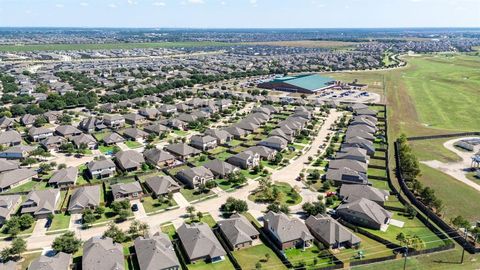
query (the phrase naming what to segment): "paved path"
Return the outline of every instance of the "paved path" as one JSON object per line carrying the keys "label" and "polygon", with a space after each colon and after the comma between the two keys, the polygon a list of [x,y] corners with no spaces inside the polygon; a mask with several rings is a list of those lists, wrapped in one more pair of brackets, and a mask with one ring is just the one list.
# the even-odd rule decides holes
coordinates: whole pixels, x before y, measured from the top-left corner
{"label": "paved path", "polygon": [[131,206],[133,206],[135,203],[138,207],[138,211],[133,212],[136,219],[139,220],[143,219],[143,218],[147,217],[147,215],[146,213],[143,205],[139,199],[134,200],[130,201]]}
{"label": "paved path", "polygon": [[46,234],[47,229],[45,226],[48,220],[49,219],[38,219],[35,224],[32,234],[32,236],[42,236]]}
{"label": "paved path", "polygon": [[180,192],[177,192],[173,194],[173,198],[177,204],[180,208],[189,206],[190,204]]}

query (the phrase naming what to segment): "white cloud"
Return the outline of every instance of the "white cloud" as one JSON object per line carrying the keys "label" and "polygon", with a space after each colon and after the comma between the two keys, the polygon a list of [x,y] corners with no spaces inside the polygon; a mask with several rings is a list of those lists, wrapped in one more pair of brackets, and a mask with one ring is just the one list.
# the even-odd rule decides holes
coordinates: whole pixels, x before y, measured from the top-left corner
{"label": "white cloud", "polygon": [[56,4],[55,7],[58,8],[62,8],[65,6],[62,4]]}
{"label": "white cloud", "polygon": [[251,0],[249,1],[250,3],[253,7],[257,7],[257,5],[258,1],[256,0]]}
{"label": "white cloud", "polygon": [[131,0],[127,0],[127,3],[130,5],[136,5],[139,3],[137,1]]}
{"label": "white cloud", "polygon": [[80,6],[81,6],[85,7],[89,5],[89,3],[85,2],[80,2]]}
{"label": "white cloud", "polygon": [[204,0],[188,0],[188,3],[193,4],[204,4],[205,3]]}
{"label": "white cloud", "polygon": [[166,3],[164,2],[155,2],[151,5],[158,6],[166,6]]}
{"label": "white cloud", "polygon": [[224,6],[227,4],[225,1],[221,1],[220,4]]}
{"label": "white cloud", "polygon": [[117,8],[117,5],[114,3],[112,3],[108,5],[108,7],[113,8]]}

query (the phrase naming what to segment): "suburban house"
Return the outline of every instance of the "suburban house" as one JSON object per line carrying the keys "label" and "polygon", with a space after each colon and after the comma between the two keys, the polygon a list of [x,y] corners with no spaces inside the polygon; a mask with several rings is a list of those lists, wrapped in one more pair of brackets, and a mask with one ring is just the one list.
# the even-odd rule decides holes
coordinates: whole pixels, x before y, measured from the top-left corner
{"label": "suburban house", "polygon": [[230,133],[225,130],[215,129],[209,129],[205,131],[206,136],[207,135],[209,135],[213,137],[217,140],[217,145],[227,144],[229,142],[233,139],[233,137]]}
{"label": "suburban house", "polygon": [[336,208],[336,212],[339,217],[348,222],[357,225],[373,229],[381,230],[387,227],[393,214],[383,208],[375,202],[365,198],[360,199],[347,203],[342,204]]}
{"label": "suburban house", "polygon": [[135,128],[128,128],[123,131],[123,136],[131,140],[138,141],[145,140],[148,136],[149,134],[146,132],[142,130]]}
{"label": "suburban house", "polygon": [[11,160],[0,158],[0,173],[13,170],[19,169],[20,163],[19,161],[15,160]]}
{"label": "suburban house", "polygon": [[20,168],[21,169],[17,169],[4,172],[0,174],[0,189],[1,191],[5,191],[9,189],[11,189],[24,184],[32,180],[32,178],[37,177],[38,175],[36,171],[32,169]]}
{"label": "suburban house", "polygon": [[242,138],[247,135],[251,133],[250,132],[239,127],[235,126],[231,126],[226,128],[225,127],[225,132],[226,131],[230,134],[236,139],[238,139]]}
{"label": "suburban house", "polygon": [[272,130],[269,134],[270,137],[274,136],[282,138],[288,142],[289,143],[293,142],[294,138],[295,137],[290,134],[286,134],[284,130],[280,128],[275,128],[277,129]]}
{"label": "suburban house", "polygon": [[119,168],[123,171],[129,172],[138,170],[142,168],[142,164],[146,163],[145,162],[143,155],[143,154],[134,150],[128,150],[126,151],[120,151],[115,154],[115,160]]}
{"label": "suburban house", "polygon": [[14,124],[14,120],[5,116],[4,116],[0,118],[0,130],[5,131],[10,129],[13,128]]}
{"label": "suburban house", "polygon": [[158,109],[159,112],[164,115],[169,115],[173,114],[177,112],[177,109],[175,105],[166,104],[162,104]]}
{"label": "suburban house", "polygon": [[205,151],[216,148],[217,146],[217,139],[209,135],[202,136],[200,135],[193,135],[190,139],[190,144],[194,147],[203,151]]}
{"label": "suburban house", "polygon": [[363,174],[367,174],[367,167],[368,167],[367,163],[364,163],[356,160],[346,159],[334,159],[336,160],[331,160],[328,165],[328,169],[342,169],[347,168],[358,172]]}
{"label": "suburban house", "polygon": [[88,133],[92,133],[97,130],[101,130],[106,128],[106,127],[103,122],[103,120],[98,119],[94,117],[90,117],[84,119],[80,122],[78,128]]}
{"label": "suburban house", "polygon": [[214,175],[210,170],[203,166],[199,166],[197,167],[191,168],[187,168],[178,172],[176,175],[176,178],[183,182],[187,187],[192,188],[196,188],[200,185],[202,184],[204,185],[209,181],[213,180],[214,176]]}
{"label": "suburban house", "polygon": [[259,238],[259,233],[257,229],[242,215],[235,213],[230,218],[218,222],[218,226],[222,235],[225,239],[231,250],[237,250],[248,247],[252,246],[254,240]]}
{"label": "suburban house", "polygon": [[262,160],[266,160],[269,161],[274,159],[278,151],[274,149],[268,147],[262,146],[256,145],[258,146],[253,146],[246,149],[245,151],[250,152],[252,152],[258,154]]}
{"label": "suburban house", "polygon": [[22,199],[21,195],[1,195],[0,198],[0,225],[5,223],[6,220],[10,219],[11,215],[15,213],[20,205],[22,201]]}
{"label": "suburban house", "polygon": [[160,168],[169,167],[173,165],[174,165],[176,160],[174,156],[168,152],[157,148],[153,148],[145,150],[143,154],[146,161],[150,164],[156,166]]}
{"label": "suburban house", "polygon": [[193,156],[197,155],[201,153],[201,151],[188,145],[184,143],[178,143],[176,144],[170,144],[166,146],[165,145],[165,150],[171,153],[175,156],[183,160],[185,160]]}
{"label": "suburban house", "polygon": [[366,150],[358,147],[342,147],[340,151],[336,153],[335,158],[336,159],[344,159],[355,160],[364,163],[368,163],[370,158],[368,155]]}
{"label": "suburban house", "polygon": [[281,137],[277,136],[271,136],[264,140],[263,140],[257,144],[259,145],[267,147],[280,151],[284,150],[288,145],[288,141],[285,139]]}
{"label": "suburban house", "polygon": [[164,125],[160,124],[150,124],[152,125],[145,126],[143,130],[148,133],[158,135],[156,136],[160,136],[163,133],[168,133],[172,130],[171,129]]}
{"label": "suburban house", "polygon": [[181,269],[180,264],[176,255],[173,245],[167,234],[157,232],[157,233],[150,237],[139,237],[134,240],[135,251],[139,266],[140,270],[176,270]]}
{"label": "suburban house", "polygon": [[136,182],[124,183],[120,183],[112,185],[111,186],[112,193],[114,200],[118,200],[129,199],[129,200],[136,199],[140,199],[143,195],[143,190],[139,182],[135,181]]}
{"label": "suburban house", "polygon": [[60,189],[48,189],[46,190],[42,190],[32,191],[28,194],[26,199],[21,205],[21,213],[23,214],[28,213],[34,216],[39,219],[43,218],[47,218],[50,214],[54,214],[55,210],[60,198]]}
{"label": "suburban house", "polygon": [[0,146],[6,147],[17,146],[15,145],[20,145],[22,141],[22,137],[21,137],[20,133],[14,130],[9,130],[0,133]]}
{"label": "suburban house", "polygon": [[320,242],[326,247],[330,249],[348,248],[357,247],[360,245],[361,239],[346,228],[337,221],[330,216],[320,214],[316,216],[310,215],[305,222],[307,227],[315,238]]}
{"label": "suburban house", "polygon": [[297,218],[289,217],[283,213],[276,213],[269,211],[264,217],[264,228],[270,235],[272,239],[279,249],[283,250],[291,248],[305,248],[310,246],[313,242],[314,238],[309,231],[305,224]]}
{"label": "suburban house", "polygon": [[131,125],[133,126],[142,125],[148,122],[148,120],[143,116],[139,114],[133,113],[129,113],[131,114],[126,114],[124,115],[125,121],[126,123]]}
{"label": "suburban house", "polygon": [[237,171],[239,171],[239,168],[226,162],[216,159],[215,159],[204,164],[203,166],[208,169],[213,173],[215,177],[220,178],[226,178],[231,174]]}
{"label": "suburban house", "polygon": [[368,199],[377,203],[381,206],[384,206],[385,201],[388,200],[389,192],[386,190],[379,189],[371,186],[365,185],[358,185],[352,184],[354,185],[342,185],[340,189],[339,195],[341,199],[345,202],[352,202],[362,198]]}
{"label": "suburban house", "polygon": [[34,124],[37,117],[37,116],[29,114],[25,114],[20,118],[20,122],[25,126],[27,127],[31,127]]}
{"label": "suburban house", "polygon": [[124,142],[126,140],[122,136],[115,132],[113,132],[107,135],[102,139],[103,143],[107,146],[113,145],[115,144]]}
{"label": "suburban house", "polygon": [[363,138],[356,136],[358,137],[345,138],[343,145],[342,143],[342,148],[345,147],[358,147],[363,149],[367,151],[367,154],[371,157],[373,156],[375,152],[375,148],[373,142]]}
{"label": "suburban house", "polygon": [[82,270],[96,270],[105,269],[120,270],[124,270],[124,260],[123,247],[121,244],[113,242],[112,238],[107,237],[103,238],[97,237],[92,237],[84,243],[83,249],[82,264]]}
{"label": "suburban house", "polygon": [[11,147],[4,151],[0,152],[0,158],[13,159],[23,159],[27,157],[32,152],[37,148],[32,146],[26,145],[17,145],[12,147]]}
{"label": "suburban house", "polygon": [[260,161],[260,154],[249,151],[245,151],[238,154],[232,156],[227,159],[227,162],[243,169],[251,169],[254,167],[259,165]]}
{"label": "suburban house", "polygon": [[62,144],[66,143],[67,141],[64,137],[58,136],[50,136],[40,141],[40,145],[41,145],[47,150],[58,150]]}
{"label": "suburban house", "polygon": [[335,186],[339,186],[343,184],[360,184],[367,185],[371,183],[368,180],[367,175],[354,170],[349,168],[331,169],[329,168],[325,175],[325,179],[328,180],[332,181]]}
{"label": "suburban house", "polygon": [[77,128],[73,126],[69,125],[60,125],[62,126],[58,126],[55,130],[55,133],[59,135],[60,136],[67,138],[72,138],[70,137],[81,135],[83,132]]}
{"label": "suburban house", "polygon": [[87,168],[92,179],[98,179],[110,177],[114,175],[116,171],[116,167],[114,162],[110,159],[102,158],[100,158],[102,159],[92,161],[87,164]]}
{"label": "suburban house", "polygon": [[53,256],[42,255],[31,262],[28,268],[28,269],[35,270],[46,270],[50,269],[59,270],[67,270],[71,269],[72,259],[72,254],[68,254],[63,252],[59,252]]}
{"label": "suburban house", "polygon": [[119,115],[105,115],[103,119],[103,124],[108,127],[112,129],[117,129],[123,127],[125,124],[125,120],[123,116]]}
{"label": "suburban house", "polygon": [[147,187],[151,190],[154,196],[157,197],[163,195],[170,194],[176,192],[178,192],[181,188],[178,184],[172,177],[168,176],[153,176],[146,179],[145,183]]}
{"label": "suburban house", "polygon": [[100,200],[101,186],[99,185],[95,185],[93,186],[83,186],[78,188],[74,190],[72,195],[71,195],[68,207],[68,212],[72,214],[83,213],[87,209],[93,209],[97,208],[100,204]]}
{"label": "suburban house", "polygon": [[61,169],[56,171],[49,180],[47,184],[55,186],[59,188],[64,188],[72,186],[74,186],[77,180],[78,171],[77,167],[66,167],[68,168]]}
{"label": "suburban house", "polygon": [[82,134],[84,133],[80,134],[80,135],[72,137],[71,138],[72,143],[78,148],[79,148],[83,145],[85,145],[87,149],[96,149],[98,145],[97,141],[95,139],[92,135],[88,134]]}
{"label": "suburban house", "polygon": [[28,134],[32,141],[37,142],[38,142],[46,138],[53,136],[54,132],[53,130],[46,128],[42,127],[36,128],[38,127],[32,127],[28,130]]}
{"label": "suburban house", "polygon": [[371,141],[373,141],[375,140],[375,136],[371,133],[359,128],[359,126],[353,126],[355,127],[351,127],[347,128],[347,130],[345,134],[345,140],[347,140],[351,138],[358,137]]}
{"label": "suburban house", "polygon": [[141,116],[145,117],[150,120],[154,120],[157,119],[158,115],[159,115],[159,111],[155,108],[143,108],[137,111]]}
{"label": "suburban house", "polygon": [[188,224],[184,223],[177,229],[177,233],[184,251],[187,256],[188,261],[192,263],[196,261],[203,260],[210,262],[222,261],[226,255],[226,252],[207,224],[203,223],[196,223]]}

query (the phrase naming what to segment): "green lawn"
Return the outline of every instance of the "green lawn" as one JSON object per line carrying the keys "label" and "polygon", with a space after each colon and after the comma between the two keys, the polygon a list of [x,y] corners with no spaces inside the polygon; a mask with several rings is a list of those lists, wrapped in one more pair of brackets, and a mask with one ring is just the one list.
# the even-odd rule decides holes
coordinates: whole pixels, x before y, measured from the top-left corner
{"label": "green lawn", "polygon": [[258,220],[253,216],[249,213],[248,212],[241,214],[244,215],[247,219],[248,220],[251,222],[255,223],[258,227],[262,227],[262,226]]}
{"label": "green lawn", "polygon": [[183,137],[187,135],[189,133],[186,131],[180,130],[176,130],[176,129],[172,132],[175,134],[181,137]]}
{"label": "green lawn", "polygon": [[382,257],[389,256],[393,254],[393,250],[388,248],[384,245],[366,236],[359,233],[354,234],[361,239],[361,243],[359,249],[344,249],[338,250],[339,252],[334,254],[339,260],[347,262],[348,261],[355,261],[360,260],[358,257],[358,252],[363,252],[363,259],[370,259]]}
{"label": "green lawn", "polygon": [[367,175],[369,176],[373,176],[386,177],[387,175],[386,170],[384,169],[379,169],[368,167]]}
{"label": "green lawn", "polygon": [[210,161],[210,160],[207,155],[203,154],[200,154],[200,155],[193,157],[187,160],[196,166],[200,166]]}
{"label": "green lawn", "polygon": [[100,152],[104,154],[111,153],[112,153],[115,146],[114,145],[110,146],[100,145],[98,148]]}
{"label": "green lawn", "polygon": [[166,174],[162,171],[155,171],[147,174],[145,174],[138,176],[138,178],[142,183],[146,181],[148,179],[154,176],[165,176]]}
{"label": "green lawn", "polygon": [[390,188],[387,181],[372,179],[368,179],[368,181],[372,183],[372,186],[377,188],[386,190],[390,190]]}
{"label": "green lawn", "polygon": [[215,179],[215,183],[216,182],[218,187],[219,187],[223,190],[227,190],[238,187],[239,186],[235,184],[228,181],[229,180],[221,179]]}
{"label": "green lawn", "polygon": [[131,149],[135,149],[143,146],[142,144],[136,141],[125,141],[125,145]]}
{"label": "green lawn", "polygon": [[24,184],[11,189],[6,191],[6,193],[23,192],[28,192],[32,190],[43,190],[47,188],[47,184],[49,184],[45,181],[40,182],[38,181],[31,181]]}
{"label": "green lawn", "polygon": [[100,132],[92,134],[98,142],[100,142],[108,135],[112,133],[110,132]]}
{"label": "green lawn", "polygon": [[[286,183],[276,182],[273,186],[273,188],[278,188],[279,192],[283,194],[282,198],[280,202],[281,204],[285,204],[290,206],[299,204],[302,200],[301,196],[288,184]],[[252,194],[248,196],[248,199],[252,201],[266,201],[266,199],[263,195],[265,194],[261,193],[257,192],[258,193],[252,193]],[[293,195],[297,193],[297,196]]]}
{"label": "green lawn", "polygon": [[444,245],[443,241],[441,241],[439,237],[426,227],[421,221],[416,218],[410,219],[404,216],[397,212],[393,212],[393,216],[392,219],[399,220],[405,222],[404,226],[402,228],[391,225],[389,225],[387,231],[383,232],[379,230],[365,229],[366,230],[389,241],[393,243],[400,244],[400,242],[396,240],[397,235],[401,233],[408,235],[416,235],[420,237],[425,244],[424,248],[432,248]]}
{"label": "green lawn", "polygon": [[23,261],[19,263],[21,269],[28,269],[32,261],[41,256],[42,252],[33,252],[35,253],[31,253],[23,255],[21,256],[25,259]]}
{"label": "green lawn", "polygon": [[[213,228],[216,224],[216,222],[211,215],[204,213],[203,217],[199,220],[192,220],[197,223],[198,222],[204,223],[208,225],[209,227]],[[193,222],[192,221],[191,219],[187,219],[186,218],[185,223],[189,224]]]}
{"label": "green lawn", "polygon": [[303,250],[300,248],[298,249],[294,248],[285,250],[285,254],[287,258],[292,264],[295,267],[299,267],[301,262],[305,262],[306,269],[316,269],[333,265],[331,257],[328,250],[319,250],[316,245],[312,245],[312,246]]}
{"label": "green lawn", "polygon": [[206,192],[208,193],[200,193],[193,189],[189,189],[183,188],[181,190],[180,188],[180,193],[184,196],[186,200],[190,202],[193,201],[201,199],[207,196],[215,194],[211,191]]}
{"label": "green lawn", "polygon": [[191,168],[190,167],[186,165],[181,165],[183,166],[180,166],[173,168],[169,170],[168,171],[169,174],[173,176],[175,176],[177,172],[179,172],[185,169]]}
{"label": "green lawn", "polygon": [[173,224],[169,224],[167,225],[161,226],[161,231],[166,234],[171,238],[169,239],[173,239],[173,237],[176,233],[176,232],[175,228]]}
{"label": "green lawn", "polygon": [[[262,268],[269,269],[287,269],[276,255],[270,248],[263,244],[258,245],[232,252],[235,257],[242,268],[243,269],[255,269],[257,262],[260,262]],[[268,261],[265,255],[269,254]]]}
{"label": "green lawn", "polygon": [[209,154],[214,155],[224,152],[225,152],[229,149],[228,148],[221,146],[219,146],[213,149],[208,151]]}
{"label": "green lawn", "polygon": [[222,262],[211,263],[207,263],[204,261],[200,261],[196,262],[193,264],[188,264],[187,267],[190,270],[232,270],[235,268],[234,267],[226,256],[225,255],[225,260],[221,261]]}
{"label": "green lawn", "polygon": [[238,139],[234,139],[232,140],[231,140],[229,144],[232,146],[236,146],[240,145],[243,141],[237,140]]}
{"label": "green lawn", "polygon": [[176,206],[177,204],[173,199],[169,202],[171,203],[160,203],[158,199],[155,199],[149,196],[147,197],[142,198],[143,202],[142,203],[144,207],[146,213],[150,213],[159,211],[167,208],[170,207]]}
{"label": "green lawn", "polygon": [[70,219],[70,215],[65,214],[61,213],[63,214],[56,214],[55,213],[54,218],[50,227],[48,230],[51,231],[55,230],[68,229],[69,227]]}

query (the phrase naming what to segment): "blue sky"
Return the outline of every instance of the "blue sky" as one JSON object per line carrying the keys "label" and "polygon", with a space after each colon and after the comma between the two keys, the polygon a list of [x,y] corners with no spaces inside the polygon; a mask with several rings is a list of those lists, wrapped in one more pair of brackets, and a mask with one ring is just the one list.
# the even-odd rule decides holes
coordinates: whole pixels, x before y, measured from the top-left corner
{"label": "blue sky", "polygon": [[480,27],[480,0],[0,0],[0,26],[57,26],[70,27],[74,26],[85,27],[183,27],[206,28],[335,28],[388,27]]}

